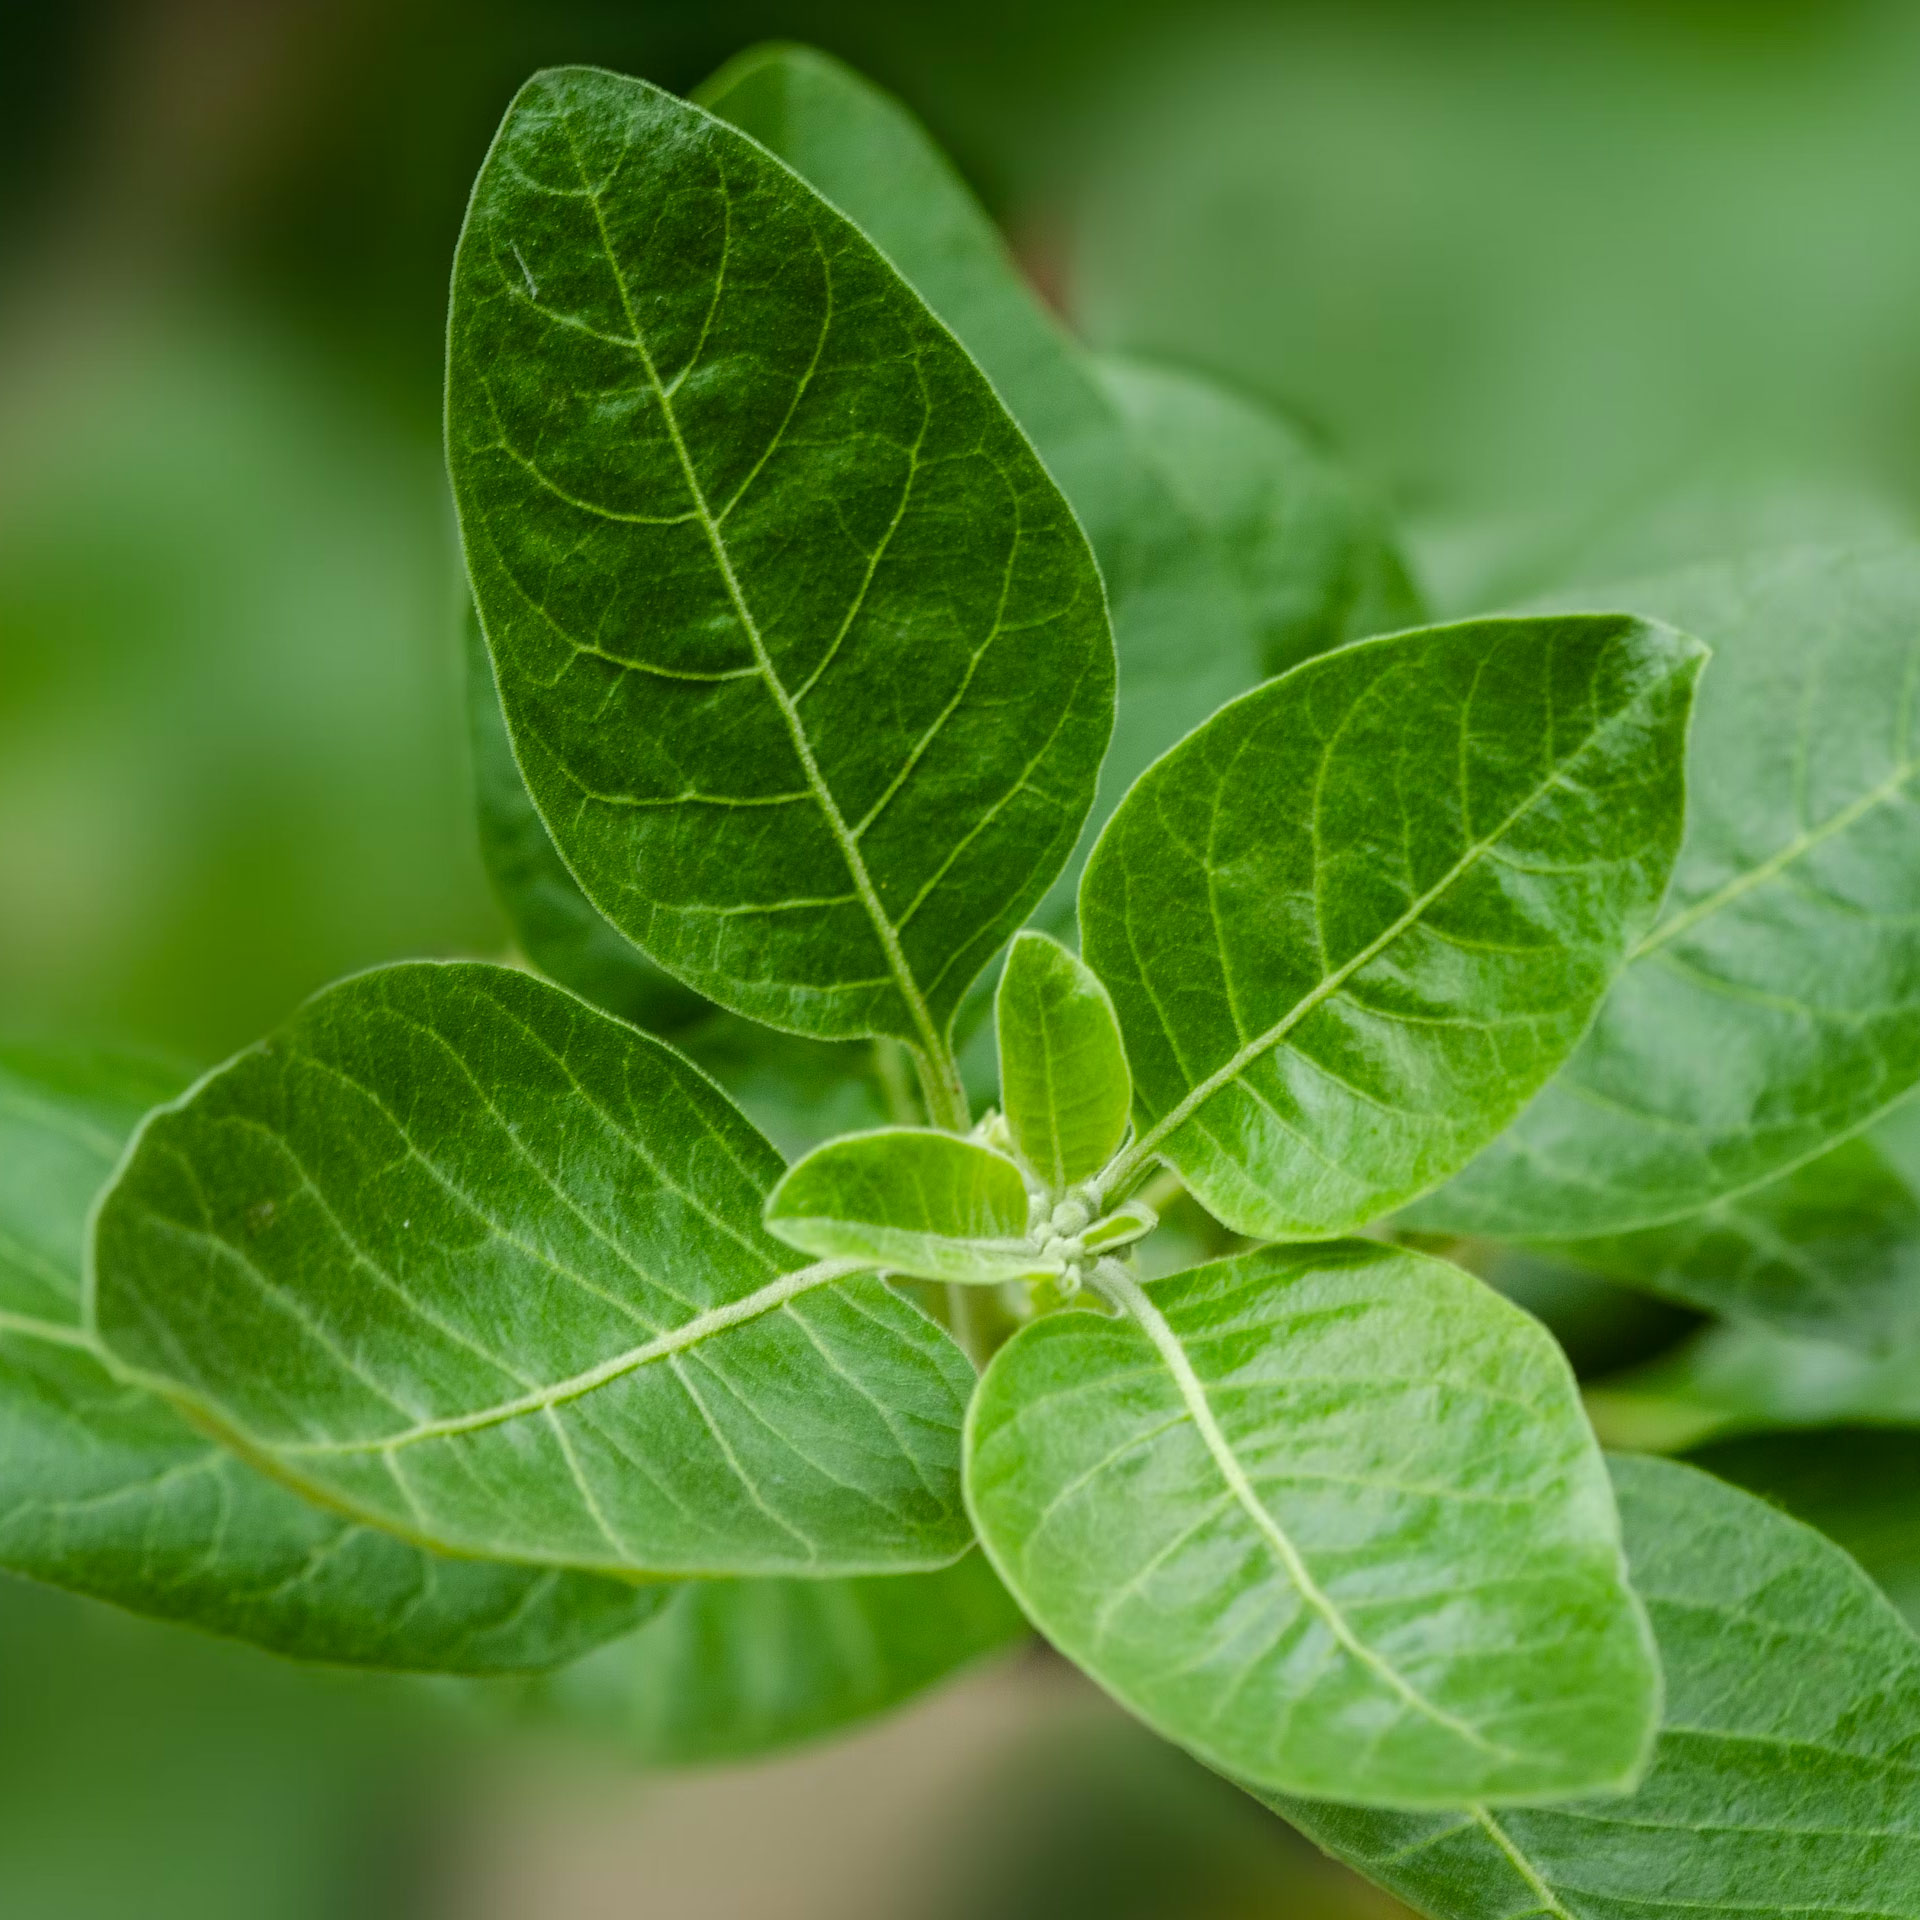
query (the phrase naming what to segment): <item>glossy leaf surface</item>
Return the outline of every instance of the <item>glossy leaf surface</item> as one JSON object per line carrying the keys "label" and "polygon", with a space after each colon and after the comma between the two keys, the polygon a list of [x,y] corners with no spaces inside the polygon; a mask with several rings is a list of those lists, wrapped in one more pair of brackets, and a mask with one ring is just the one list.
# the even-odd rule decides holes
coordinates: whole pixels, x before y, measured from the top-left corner
{"label": "glossy leaf surface", "polygon": [[1616,1279],[1723,1316],[1876,1352],[1920,1340],[1920,1201],[1913,1176],[1920,1111],[1908,1103],[1887,1120],[1770,1182],[1724,1199],[1678,1222],[1617,1236],[1558,1244],[1557,1251]]}
{"label": "glossy leaf surface", "polygon": [[767,1203],[767,1229],[795,1248],[828,1259],[853,1260],[922,1279],[988,1283],[1034,1275],[1048,1269],[1025,1238],[1030,1204],[1019,1171],[1006,1157],[972,1140],[930,1130],[886,1129],[825,1143],[784,1174]]}
{"label": "glossy leaf surface", "polygon": [[837,1279],[834,1266],[803,1269],[759,1224],[779,1158],[715,1086],[669,1049],[526,974],[475,964],[415,964],[364,974],[317,996],[290,1024],[151,1119],[103,1206],[95,1230],[95,1316],[107,1345],[289,1479],[357,1515],[448,1551],[642,1574],[858,1573],[941,1566],[967,1544],[958,1494],[958,1429],[973,1370],[941,1331],[876,1279]]}
{"label": "glossy leaf surface", "polygon": [[1324,1237],[1362,1224],[1440,1180],[1499,1130],[1576,1044],[1617,965],[1653,917],[1681,834],[1686,717],[1701,650],[1683,635],[1621,616],[1478,621],[1360,643],[1305,665],[1233,703],[1156,765],[1111,820],[1087,868],[1080,905],[1085,956],[1113,994],[1132,1066],[1139,1133],[1130,1161],[1157,1152],[1212,1214],[1237,1231],[1265,1239]]}
{"label": "glossy leaf surface", "polygon": [[1045,935],[1025,932],[1014,940],[998,987],[996,1005],[1002,1107],[1016,1147],[1029,1168],[1055,1193],[1099,1172],[1122,1144],[1131,1114],[1131,1080],[1112,1003],[1096,975],[1072,953]]}
{"label": "glossy leaf surface", "polygon": [[1345,1798],[1416,1807],[1561,1794],[1627,1784],[1637,1775],[1658,1707],[1658,1679],[1643,1618],[1626,1585],[1608,1479],[1564,1360],[1543,1328],[1455,1267],[1368,1242],[1259,1251],[1125,1291],[1129,1319],[1057,1313],[1023,1329],[990,1364],[968,1420],[968,1497],[982,1540],[1004,1580],[1050,1639],[1159,1731],[1235,1777]]}
{"label": "glossy leaf surface", "polygon": [[161,1398],[114,1378],[80,1327],[81,1244],[88,1209],[144,1108],[178,1091],[179,1079],[138,1060],[12,1051],[0,1066],[0,1568],[147,1613],[325,1662],[467,1672],[528,1670],[565,1660],[633,1627],[661,1605],[666,1593],[580,1574],[442,1558],[309,1505],[192,1430]]}
{"label": "glossy leaf surface", "polygon": [[[1022,277],[997,230],[942,152],[901,104],[840,63],[810,48],[775,46],[749,50],[700,89],[701,101],[776,153],[870,235],[982,367],[1067,496],[1098,558],[1109,598],[1119,663],[1119,706],[1094,814],[1101,821],[1150,762],[1224,702],[1263,677],[1261,632],[1231,556],[1173,486],[1163,464],[1086,354],[1072,341]],[[1037,916],[1049,928],[1071,925],[1077,865],[1065,872]]]}
{"label": "glossy leaf surface", "polygon": [[542,817],[591,900],[656,961],[724,1006],[822,1037],[893,1033],[933,1058],[969,981],[1050,885],[1080,834],[1111,725],[1114,666],[1100,577],[1070,509],[980,371],[859,229],[735,129],[643,83],[583,68],[539,75],[514,101],[476,186],[456,264],[449,355],[448,447],[468,563],[517,757]]}
{"label": "glossy leaf surface", "polygon": [[1684,625],[1716,648],[1692,740],[1688,834],[1667,902],[1568,1068],[1504,1138],[1415,1216],[1421,1225],[1497,1236],[1587,1237],[1670,1221],[1813,1157],[1902,1097],[1920,1078],[1920,827],[1913,800],[1915,702],[1920,696],[1920,547],[1777,552],[1613,589],[1605,598]]}
{"label": "glossy leaf surface", "polygon": [[658,1767],[747,1759],[852,1725],[900,1704],[960,1669],[1026,1639],[1032,1630],[980,1554],[971,1553],[941,1572],[862,1580],[703,1582],[684,1585],[658,1621],[554,1677],[548,1698],[568,1722],[605,1732],[628,1756]]}
{"label": "glossy leaf surface", "polygon": [[1195,521],[1210,531],[1245,605],[1263,678],[1354,639],[1418,625],[1422,604],[1379,511],[1287,421],[1260,402],[1190,371],[1129,358],[1103,358],[1098,364],[1102,383]]}
{"label": "glossy leaf surface", "polygon": [[1920,1800],[1913,1792],[1914,1755],[1920,1751],[1920,1645],[1889,1604],[1839,1548],[1762,1502],[1682,1465],[1621,1458],[1613,1466],[1633,1573],[1655,1625],[1668,1684],[1666,1718],[1647,1779],[1631,1797],[1437,1818],[1275,1802],[1321,1844],[1436,1920],[1565,1920],[1680,1912],[1721,1920],[1837,1914],[1920,1915]]}
{"label": "glossy leaf surface", "polygon": [[680,1029],[709,1009],[706,1002],[646,958],[595,909],[567,869],[530,798],[513,754],[479,622],[470,607],[465,617],[468,731],[473,762],[479,845],[488,876],[523,953],[543,974],[613,1014],[656,1032]]}

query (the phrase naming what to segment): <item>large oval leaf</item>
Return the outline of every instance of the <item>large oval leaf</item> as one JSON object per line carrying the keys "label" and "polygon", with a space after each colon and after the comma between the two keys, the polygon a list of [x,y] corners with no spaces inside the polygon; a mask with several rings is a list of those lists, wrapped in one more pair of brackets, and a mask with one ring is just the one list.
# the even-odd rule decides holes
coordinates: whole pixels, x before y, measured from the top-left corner
{"label": "large oval leaf", "polygon": [[1458,1818],[1412,1817],[1301,1802],[1272,1803],[1324,1846],[1436,1920],[1487,1920],[1533,1914],[1561,1920],[1682,1912],[1712,1920],[1803,1920],[1812,1915],[1920,1916],[1920,1797],[1914,1793],[1915,1754],[1920,1753],[1920,1643],[1847,1555],[1808,1528],[1708,1475],[1669,1463],[1621,1458],[1613,1466],[1635,1583],[1650,1608],[1667,1677],[1666,1719],[1647,1778],[1634,1795],[1555,1808],[1475,1809]]}
{"label": "large oval leaf", "polygon": [[575,68],[537,76],[515,100],[476,185],[456,264],[449,350],[448,449],[470,571],[522,773],[567,863],[601,911],[658,962],[722,1004],[792,1030],[830,1036],[891,1033],[936,1059],[966,985],[1052,882],[1079,836],[1111,725],[1114,667],[1100,578],[1071,511],[982,373],[863,234],[763,149],[704,112],[635,80]]}
{"label": "large oval leaf", "polygon": [[1617,965],[1654,914],[1681,833],[1686,720],[1703,651],[1686,637],[1621,615],[1473,622],[1363,642],[1305,665],[1227,707],[1140,780],[1101,836],[1081,888],[1085,956],[1111,990],[1127,1043],[1140,1130],[1121,1172],[1157,1153],[1217,1219],[1265,1239],[1317,1237],[1352,1229],[1439,1181],[1503,1126],[1577,1042]]}
{"label": "large oval leaf", "polygon": [[683,1586],[659,1621],[558,1674],[544,1690],[549,1703],[567,1722],[609,1735],[625,1753],[652,1766],[681,1766],[751,1758],[846,1727],[897,1706],[966,1666],[1015,1644],[1030,1634],[1027,1622],[980,1554],[974,1552],[936,1573],[859,1580],[699,1582]]}
{"label": "large oval leaf", "polygon": [[759,1223],[779,1158],[717,1088],[671,1050],[525,974],[477,964],[414,964],[357,977],[318,996],[285,1028],[149,1120],[99,1211],[94,1240],[96,1324],[114,1355],[181,1398],[272,1470],[345,1510],[433,1546],[492,1557],[646,1574],[860,1573],[937,1567],[968,1543],[958,1490],[958,1428],[973,1372],[943,1332],[877,1280],[846,1281],[832,1264],[802,1270]]}
{"label": "large oval leaf", "polygon": [[1662,920],[1645,937],[1568,1068],[1501,1141],[1414,1216],[1420,1225],[1499,1236],[1579,1236],[1624,1231],[1677,1218],[1811,1158],[1906,1094],[1920,1079],[1920,856],[1912,786],[1920,767],[1912,736],[1920,671],[1920,547],[1775,552],[1612,589],[1605,599],[1679,622],[1718,649],[1693,736],[1688,834]]}
{"label": "large oval leaf", "polygon": [[1050,1639],[1157,1729],[1238,1778],[1356,1800],[1417,1807],[1624,1787],[1637,1776],[1658,1708],[1658,1677],[1641,1613],[1627,1588],[1607,1478],[1564,1359],[1542,1327],[1455,1267],[1371,1243],[1265,1250],[1120,1291],[1131,1318],[1055,1314],[1021,1331],[991,1363],[969,1416],[967,1492],[983,1544],[1006,1582]]}
{"label": "large oval leaf", "polygon": [[189,1428],[161,1398],[114,1377],[80,1326],[81,1247],[88,1209],[144,1109],[179,1090],[180,1078],[143,1062],[97,1055],[9,1050],[0,1055],[0,1567],[145,1613],[251,1641],[282,1653],[335,1663],[463,1672],[525,1671],[570,1659],[647,1618],[667,1593],[581,1574],[442,1558],[308,1504]]}

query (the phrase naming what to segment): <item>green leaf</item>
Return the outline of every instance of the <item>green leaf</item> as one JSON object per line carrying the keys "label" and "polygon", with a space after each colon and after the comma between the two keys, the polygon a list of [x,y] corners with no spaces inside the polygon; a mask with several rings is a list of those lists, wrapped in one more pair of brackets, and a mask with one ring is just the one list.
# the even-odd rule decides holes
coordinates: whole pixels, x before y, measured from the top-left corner
{"label": "green leaf", "polygon": [[442,1558],[309,1505],[191,1430],[162,1399],[114,1377],[80,1326],[81,1249],[87,1211],[145,1107],[178,1091],[181,1078],[132,1059],[9,1049],[0,1054],[0,1568],[157,1616],[254,1642],[282,1653],[336,1663],[464,1672],[524,1671],[570,1659],[637,1624],[664,1602],[667,1591],[571,1573]]}
{"label": "green leaf", "polygon": [[1261,677],[1278,675],[1304,660],[1352,640],[1421,623],[1423,606],[1377,507],[1282,417],[1257,401],[1190,371],[1128,358],[1106,358],[1098,363],[1102,382],[1195,520],[1214,535],[1227,570],[1247,604],[1247,623],[1256,639]]}
{"label": "green leaf", "polygon": [[528,975],[486,965],[418,963],[344,981],[146,1124],[96,1217],[94,1313],[109,1350],[286,1480],[352,1515],[447,1551],[641,1575],[829,1574],[932,1569],[968,1544],[958,1487],[958,1430],[973,1371],[944,1333],[885,1286],[831,1262],[800,1270],[759,1221],[781,1163],[723,1094],[672,1050]]}
{"label": "green leaf", "polygon": [[1229,1774],[1273,1787],[1408,1807],[1556,1796],[1632,1783],[1657,1715],[1658,1677],[1642,1616],[1626,1585],[1608,1480],[1565,1361],[1543,1328],[1455,1267],[1371,1242],[1251,1252],[1154,1283],[1109,1282],[1129,1317],[1053,1314],[1020,1331],[989,1366],[968,1419],[967,1489],[979,1535],[1002,1577],[1049,1639],[1158,1730]]}
{"label": "green leaf", "polygon": [[[1920,1340],[1920,1194],[1877,1137],[1878,1127],[1763,1185],[1723,1199],[1677,1222],[1618,1236],[1542,1244],[1543,1248],[1645,1290],[1718,1314],[1875,1352]],[[1920,1111],[1903,1107],[1895,1116],[1910,1135]]]}
{"label": "green leaf", "polygon": [[1363,642],[1309,663],[1231,704],[1143,777],[1104,831],[1082,882],[1084,955],[1112,992],[1133,1071],[1139,1135],[1116,1169],[1115,1186],[1157,1155],[1226,1226],[1265,1239],[1325,1237],[1363,1224],[1438,1182],[1503,1127],[1577,1042],[1617,965],[1653,916],[1681,833],[1686,720],[1703,650],[1683,635],[1621,615],[1473,622]]}
{"label": "green leaf", "polygon": [[688,1583],[657,1622],[556,1675],[543,1691],[564,1720],[609,1734],[632,1757],[653,1766],[681,1766],[751,1758],[857,1723],[896,1706],[962,1668],[1021,1641],[1031,1630],[981,1555],[971,1552],[951,1567],[931,1574],[834,1581],[780,1580]]}
{"label": "green leaf", "polygon": [[[699,89],[701,102],[760,141],[861,226],[982,367],[1072,504],[1105,579],[1119,661],[1119,707],[1093,818],[1101,822],[1150,762],[1224,702],[1264,676],[1257,614],[1215,532],[1191,511],[1099,372],[1023,279],[998,232],[943,153],[900,103],[827,55],[802,47],[768,46],[742,53]],[[1056,930],[1071,926],[1078,861],[1062,874],[1037,916]]]}
{"label": "green leaf", "polygon": [[1562,1920],[1686,1911],[1708,1920],[1801,1919],[1815,1914],[1920,1915],[1920,1799],[1913,1791],[1914,1754],[1920,1750],[1920,1644],[1847,1555],[1803,1525],[1702,1473],[1669,1463],[1619,1458],[1613,1470],[1636,1587],[1648,1602],[1667,1678],[1667,1716],[1647,1779],[1631,1797],[1437,1818],[1270,1801],[1319,1843],[1436,1920],[1480,1920],[1535,1915]]}
{"label": "green leaf", "polygon": [[1096,975],[1074,955],[1045,935],[1024,932],[1014,940],[998,987],[996,1005],[1002,1106],[1016,1149],[1041,1182],[1056,1194],[1100,1171],[1120,1147],[1129,1125],[1131,1080],[1112,1003]]}
{"label": "green leaf", "polygon": [[751,140],[647,84],[584,68],[541,74],[516,97],[476,185],[456,262],[449,348],[448,450],[467,559],[517,759],[568,866],[600,911],[656,961],[712,999],[768,1023],[825,1037],[892,1034],[941,1062],[947,1027],[970,981],[1046,890],[1075,846],[1111,727],[1114,666],[1100,577],[1070,509],[978,368],[860,231]]}
{"label": "green leaf", "polygon": [[522,951],[541,972],[607,1011],[652,1031],[673,1031],[696,1019],[711,1006],[645,957],[593,907],[567,869],[532,802],[515,761],[479,622],[469,603],[465,616],[467,713],[474,770],[480,851],[491,883]]}
{"label": "green leaf", "polygon": [[1915,858],[1913,711],[1920,674],[1920,546],[1775,552],[1613,589],[1606,598],[1678,622],[1717,648],[1693,736],[1688,833],[1662,920],[1645,936],[1569,1066],[1501,1141],[1412,1217],[1423,1226],[1502,1237],[1584,1237],[1657,1225],[1781,1174],[1866,1124],[1920,1082],[1920,861]]}
{"label": "green leaf", "polygon": [[783,1176],[766,1204],[767,1230],[792,1246],[825,1259],[850,1260],[923,1279],[988,1284],[1061,1271],[1063,1261],[1045,1259],[1027,1237],[1029,1199],[1018,1169],[1006,1157],[974,1141],[941,1132],[917,1129],[884,1129],[828,1142],[805,1157]]}

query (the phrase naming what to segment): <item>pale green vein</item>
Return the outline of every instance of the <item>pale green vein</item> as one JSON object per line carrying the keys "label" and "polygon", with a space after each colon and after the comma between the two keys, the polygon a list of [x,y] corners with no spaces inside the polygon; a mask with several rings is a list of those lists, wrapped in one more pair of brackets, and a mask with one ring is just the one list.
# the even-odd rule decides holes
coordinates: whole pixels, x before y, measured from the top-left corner
{"label": "pale green vein", "polygon": [[1473,1820],[1494,1844],[1541,1904],[1540,1911],[1556,1920],[1576,1920],[1576,1916],[1560,1901],[1550,1886],[1543,1880],[1524,1855],[1513,1843],[1500,1825],[1485,1808],[1476,1806],[1472,1811]]}

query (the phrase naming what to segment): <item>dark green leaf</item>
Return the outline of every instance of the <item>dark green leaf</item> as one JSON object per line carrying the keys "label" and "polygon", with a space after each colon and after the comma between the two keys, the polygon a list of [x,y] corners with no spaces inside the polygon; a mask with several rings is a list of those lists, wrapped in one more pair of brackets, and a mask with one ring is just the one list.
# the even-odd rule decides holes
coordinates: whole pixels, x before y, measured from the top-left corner
{"label": "dark green leaf", "polygon": [[666,1590],[548,1570],[444,1559],[309,1505],[191,1430],[161,1398],[114,1378],[79,1326],[82,1235],[88,1209],[144,1108],[178,1091],[180,1079],[137,1061],[9,1050],[0,1059],[0,1568],[311,1660],[466,1672],[527,1670],[569,1659],[642,1621],[663,1602]]}
{"label": "dark green leaf", "polygon": [[1669,1222],[1811,1159],[1905,1095],[1920,1078],[1920,857],[1916,857],[1914,705],[1920,682],[1920,547],[1775,552],[1613,589],[1605,599],[1679,622],[1716,647],[1692,742],[1689,828],[1662,920],[1646,935],[1569,1066],[1501,1141],[1413,1217],[1422,1225],[1502,1237],[1583,1237]]}
{"label": "dark green leaf", "polygon": [[993,1283],[1060,1271],[1061,1260],[1045,1261],[1028,1239],[1029,1199],[1021,1174],[1009,1159],[978,1142],[930,1130],[886,1129],[827,1142],[785,1173],[768,1201],[765,1218],[768,1230],[791,1246],[826,1259],[849,1260],[926,1280]]}
{"label": "dark green leaf", "polygon": [[1044,934],[1024,933],[1014,940],[998,987],[996,1011],[1002,1104],[1013,1142],[1028,1167],[1055,1194],[1099,1172],[1123,1143],[1131,1110],[1131,1081],[1112,1003],[1100,981],[1082,961]]}
{"label": "dark green leaf", "polygon": [[1235,1230],[1266,1239],[1323,1237],[1364,1223],[1444,1178],[1510,1119],[1577,1042],[1617,965],[1653,916],[1681,833],[1686,720],[1703,651],[1683,635],[1621,615],[1471,622],[1360,643],[1306,664],[1233,703],[1145,775],[1105,829],[1081,887],[1084,954],[1112,992],[1132,1064],[1139,1135],[1116,1171],[1128,1177],[1152,1154],[1168,1161],[1210,1213]]}
{"label": "dark green leaf", "polygon": [[485,643],[470,605],[465,616],[468,725],[473,758],[480,848],[489,877],[522,951],[541,972],[613,1014],[654,1031],[683,1028],[710,1006],[651,962],[592,906],[567,869],[533,805],[513,755]]}
{"label": "dark green leaf", "polygon": [[1670,1463],[1620,1458],[1613,1466],[1635,1583],[1652,1615],[1667,1679],[1667,1712],[1649,1775],[1632,1797],[1432,1818],[1285,1801],[1273,1803],[1323,1845],[1437,1920],[1568,1920],[1678,1912],[1719,1920],[1849,1914],[1903,1920],[1920,1913],[1920,1802],[1912,1780],[1920,1744],[1920,1644],[1847,1555],[1803,1525],[1702,1473]]}
{"label": "dark green leaf", "polygon": [[1608,1276],[1708,1311],[1877,1352],[1920,1339],[1920,1196],[1876,1138],[1876,1131],[1849,1140],[1773,1181],[1715,1202],[1701,1212],[1670,1224],[1617,1236],[1542,1245]]}
{"label": "dark green leaf", "polygon": [[780,1161],[719,1090],[670,1049],[524,973],[476,964],[414,964],[359,976],[316,997],[286,1027],[150,1119],[100,1211],[95,1232],[95,1316],[108,1348],[284,1477],[348,1512],[434,1546],[489,1557],[649,1574],[827,1574],[929,1569],[955,1558],[969,1538],[958,1494],[958,1431],[973,1372],[943,1332],[882,1284],[829,1263],[802,1270],[759,1222]]}
{"label": "dark green leaf", "polygon": [[1079,836],[1111,725],[1114,667],[1100,578],[1070,510],[981,372],[860,231],[744,135],[645,83],[573,68],[536,77],[514,102],[476,186],[455,269],[448,402],[450,459],[467,557],[516,754],[541,817],[595,906],[658,962],[719,1003],[787,1028],[828,1037],[891,1033],[938,1062],[947,1026],[971,979],[1051,884]]}
{"label": "dark green leaf", "polygon": [[547,1696],[567,1721],[603,1731],[645,1764],[675,1766],[748,1758],[847,1726],[896,1706],[963,1667],[1026,1638],[1030,1628],[981,1555],[971,1552],[950,1568],[929,1574],[857,1580],[702,1582],[683,1586],[660,1620],[554,1677]]}
{"label": "dark green leaf", "polygon": [[1059,1313],[1023,1329],[989,1366],[969,1417],[968,1498],[983,1542],[1003,1578],[1050,1639],[1159,1730],[1230,1774],[1272,1786],[1394,1805],[1437,1806],[1621,1787],[1636,1779],[1658,1710],[1658,1678],[1643,1618],[1626,1584],[1608,1480],[1563,1357],[1539,1325],[1455,1267],[1371,1243],[1255,1251],[1144,1287],[1111,1283],[1131,1318]]}
{"label": "dark green leaf", "polygon": [[1214,537],[1227,570],[1244,599],[1264,678],[1350,640],[1419,624],[1423,608],[1380,512],[1289,423],[1259,402],[1186,370],[1112,357],[1098,363],[1102,381],[1194,519]]}

